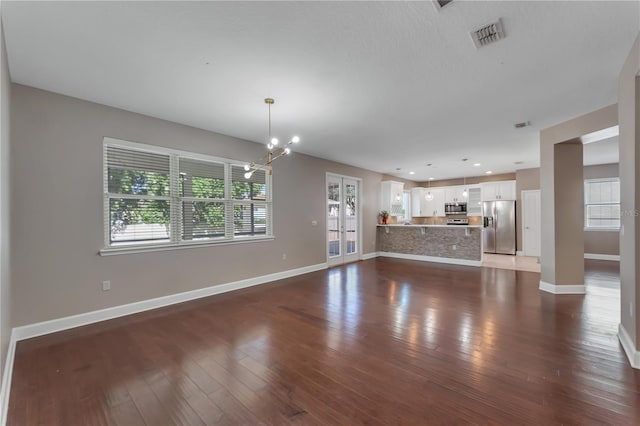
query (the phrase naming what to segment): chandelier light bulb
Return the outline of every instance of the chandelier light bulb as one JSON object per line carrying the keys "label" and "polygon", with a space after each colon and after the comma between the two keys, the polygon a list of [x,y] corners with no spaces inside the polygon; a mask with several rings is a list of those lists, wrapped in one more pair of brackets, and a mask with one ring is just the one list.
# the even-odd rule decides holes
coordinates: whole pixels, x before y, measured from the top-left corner
{"label": "chandelier light bulb", "polygon": [[260,159],[254,162],[244,165],[244,179],[250,179],[256,170],[261,170],[266,171],[270,176],[272,172],[271,166],[273,162],[284,155],[288,155],[292,152],[288,145],[300,142],[299,136],[295,136],[287,143],[283,143],[284,146],[278,147],[279,143],[278,138],[272,136],[271,113],[271,107],[275,102],[273,98],[265,98],[264,101],[268,108],[268,136],[266,145],[267,151]]}

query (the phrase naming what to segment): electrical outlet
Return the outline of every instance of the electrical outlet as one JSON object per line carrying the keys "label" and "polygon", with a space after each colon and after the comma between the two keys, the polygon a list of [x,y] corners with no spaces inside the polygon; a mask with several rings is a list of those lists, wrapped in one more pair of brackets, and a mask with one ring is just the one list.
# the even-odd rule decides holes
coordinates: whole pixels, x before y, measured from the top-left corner
{"label": "electrical outlet", "polygon": [[282,255],[282,260],[286,260],[287,259],[287,255],[288,254],[284,253]]}
{"label": "electrical outlet", "polygon": [[629,311],[630,317],[634,318],[633,317],[633,306],[632,302],[629,302]]}
{"label": "electrical outlet", "polygon": [[111,284],[109,280],[102,282],[102,290],[105,291],[109,291],[111,288]]}
{"label": "electrical outlet", "polygon": [[453,245],[452,248],[454,251],[457,250],[457,245]]}

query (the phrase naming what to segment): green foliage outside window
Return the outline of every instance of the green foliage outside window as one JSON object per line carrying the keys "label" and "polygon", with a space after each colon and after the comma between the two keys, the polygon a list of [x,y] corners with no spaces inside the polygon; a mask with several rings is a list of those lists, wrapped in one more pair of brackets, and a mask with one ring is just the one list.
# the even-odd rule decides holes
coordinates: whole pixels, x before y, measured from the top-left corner
{"label": "green foliage outside window", "polygon": [[[187,197],[209,199],[220,199],[221,202],[183,202],[184,221],[189,220],[190,224],[184,223],[184,228],[189,228],[195,237],[202,236],[224,235],[225,213],[224,202],[224,180],[215,178],[181,175],[179,183],[180,196]],[[124,226],[132,224],[162,224],[169,228],[170,218],[170,200],[111,198],[110,205],[111,226]],[[154,196],[170,196],[169,174],[164,173],[136,170],[109,168],[108,175],[108,188],[110,193],[115,194]],[[266,186],[262,183],[234,181],[231,186],[232,198],[239,200],[264,200],[266,196]],[[238,230],[246,224],[253,209],[234,206],[234,225]],[[263,216],[253,217],[253,224],[266,224],[266,218]]]}

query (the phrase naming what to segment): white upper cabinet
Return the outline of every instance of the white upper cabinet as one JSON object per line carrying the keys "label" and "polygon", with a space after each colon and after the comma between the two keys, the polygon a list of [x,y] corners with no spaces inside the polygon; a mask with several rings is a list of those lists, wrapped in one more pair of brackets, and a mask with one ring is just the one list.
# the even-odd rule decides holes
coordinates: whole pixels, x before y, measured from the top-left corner
{"label": "white upper cabinet", "polygon": [[412,217],[418,217],[422,216],[422,201],[425,197],[425,191],[424,193],[425,188],[418,187],[411,189],[411,199],[412,213]]}
{"label": "white upper cabinet", "polygon": [[467,198],[464,194],[464,189],[465,191],[466,186],[454,186],[452,187],[448,187],[444,189],[445,193],[445,203],[467,202]]}
{"label": "white upper cabinet", "polygon": [[383,181],[380,185],[381,189],[380,206],[380,210],[387,210],[391,216],[400,216],[403,214],[402,209],[402,200],[404,187],[404,183],[392,181]]}
{"label": "white upper cabinet", "polygon": [[[425,191],[426,197],[425,195],[426,202],[427,200],[426,209],[428,214],[425,216],[445,216],[444,208],[445,200],[445,190],[441,188],[429,188]],[[431,198],[429,201],[429,193],[431,194]]]}
{"label": "white upper cabinet", "polygon": [[441,188],[426,188],[420,187],[411,189],[412,199],[412,217],[419,217],[444,216],[444,207],[445,191]]}
{"label": "white upper cabinet", "polygon": [[496,182],[484,183],[482,186],[482,201],[510,200],[516,200],[516,181],[502,181],[500,182]]}

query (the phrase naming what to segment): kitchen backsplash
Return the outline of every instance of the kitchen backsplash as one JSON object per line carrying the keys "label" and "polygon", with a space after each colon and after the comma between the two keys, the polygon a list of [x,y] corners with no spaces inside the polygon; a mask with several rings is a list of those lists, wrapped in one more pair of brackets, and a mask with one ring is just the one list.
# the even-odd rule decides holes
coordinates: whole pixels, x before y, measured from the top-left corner
{"label": "kitchen backsplash", "polygon": [[[430,225],[434,224],[437,225],[446,225],[447,217],[437,216],[439,217],[418,217],[412,218],[411,222],[412,224],[421,225],[425,224]],[[468,225],[482,225],[482,216],[466,216],[469,222]]]}

